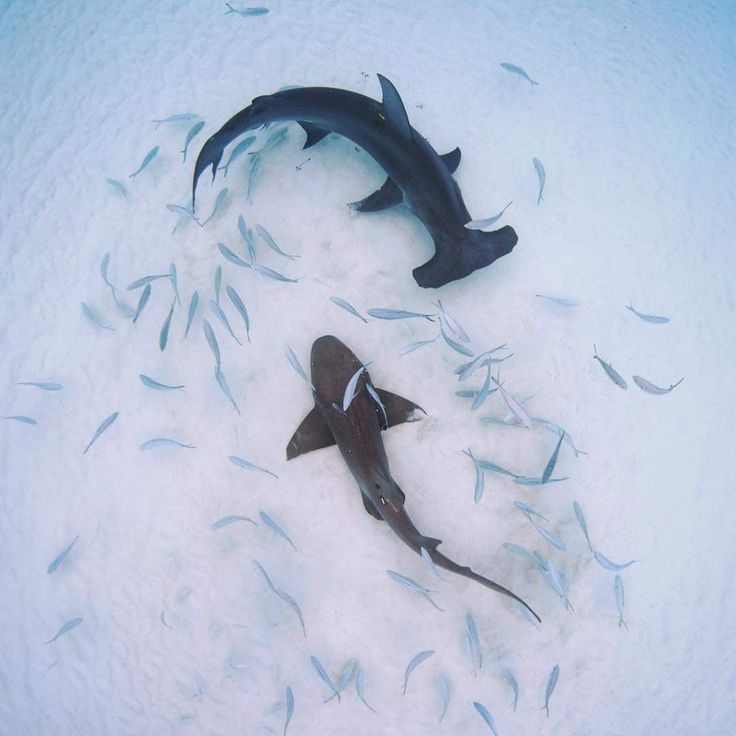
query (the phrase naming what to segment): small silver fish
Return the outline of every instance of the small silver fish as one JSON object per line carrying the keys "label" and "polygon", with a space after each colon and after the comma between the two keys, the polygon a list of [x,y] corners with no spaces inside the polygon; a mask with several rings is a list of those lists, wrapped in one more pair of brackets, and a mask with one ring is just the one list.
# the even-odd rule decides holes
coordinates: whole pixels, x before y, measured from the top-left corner
{"label": "small silver fish", "polygon": [[210,308],[221,323],[231,335],[236,342],[242,346],[242,342],[240,340],[235,334],[224,312],[218,303],[210,298],[209,303]]}
{"label": "small silver fish", "polygon": [[626,306],[626,308],[637,316],[644,321],[654,324],[665,324],[671,321],[668,317],[655,315],[645,314],[638,311],[631,305]]}
{"label": "small silver fish", "polygon": [[491,376],[491,380],[499,391],[510,412],[515,416],[524,427],[529,428],[531,427],[531,419],[519,400],[518,400],[509,393]]}
{"label": "small silver fish", "polygon": [[192,126],[188,132],[185,141],[184,148],[181,152],[183,155],[183,162],[185,162],[187,154],[188,148],[191,142],[201,131],[204,126],[204,121],[199,121]]}
{"label": "small silver fish", "polygon": [[635,560],[631,560],[625,563],[616,563],[607,558],[601,553],[597,551],[594,551],[594,557],[599,564],[606,569],[613,571],[618,571],[626,568],[637,561]]}
{"label": "small silver fish", "polygon": [[555,665],[551,672],[547,683],[545,695],[545,704],[543,707],[547,713],[547,717],[549,717],[549,701],[557,683],[559,675],[559,665]]}
{"label": "small silver fish", "polygon": [[594,354],[593,358],[599,362],[608,376],[615,384],[623,389],[627,389],[628,385],[624,378],[607,362],[601,359],[598,355],[596,347],[594,343]]}
{"label": "small silver fish", "polygon": [[194,119],[198,117],[198,115],[194,113],[184,113],[180,114],[175,114],[163,119],[156,119],[151,122],[155,123],[157,128],[163,123],[175,123],[189,121]]}
{"label": "small silver fish", "polygon": [[158,390],[172,390],[183,389],[186,387],[183,385],[170,385],[161,383],[155,380],[144,374],[139,374],[139,378],[143,384],[150,388]]}
{"label": "small silver fish", "polygon": [[30,425],[34,425],[38,424],[37,420],[31,417],[20,415],[6,415],[0,417],[1,419],[11,420]]}
{"label": "small silver fish", "polygon": [[503,62],[499,64],[503,68],[529,81],[532,86],[540,84],[539,83],[531,79],[525,71],[520,67],[514,64],[506,62]]}
{"label": "small silver fish", "polygon": [[624,589],[621,577],[617,574],[614,579],[614,588],[617,611],[619,615],[619,620],[618,624],[619,628],[622,626],[628,630],[628,626],[623,617],[624,606],[625,602],[624,597]]}
{"label": "small silver fish", "polygon": [[278,281],[284,282],[297,283],[299,279],[292,279],[274,270],[264,266],[257,265],[253,265],[252,269],[259,274]]}
{"label": "small silver fish", "polygon": [[370,396],[380,409],[383,416],[383,420],[382,429],[387,429],[389,424],[386,410],[384,405],[374,387],[370,383],[366,383],[366,388]]}
{"label": "small silver fish", "polygon": [[248,136],[234,148],[226,164],[220,167],[220,170],[225,170],[223,176],[226,177],[229,168],[242,153],[245,152],[256,139],[256,136]]}
{"label": "small silver fish", "polygon": [[226,187],[219,192],[214,204],[212,212],[201,224],[201,228],[207,225],[224,206],[227,200],[228,196],[228,188]]}
{"label": "small silver fish", "polygon": [[81,306],[83,314],[94,324],[99,327],[105,329],[109,331],[115,331],[115,328],[103,322],[102,320],[93,309],[93,308],[84,302],[82,302]]}
{"label": "small silver fish", "polygon": [[132,319],[133,323],[136,323],[148,301],[149,301],[152,289],[150,283],[145,285],[138,302],[138,304]]}
{"label": "small silver fish", "polygon": [[239,467],[249,470],[257,471],[268,474],[275,478],[279,478],[276,474],[266,469],[256,465],[242,458],[235,456],[229,456],[228,459],[234,464]]}
{"label": "small silver fish", "polygon": [[31,386],[42,390],[49,391],[57,391],[62,389],[63,387],[61,384],[44,382],[18,382],[18,385]]}
{"label": "small silver fish", "polygon": [[120,413],[116,411],[104,420],[97,429],[82,454],[86,454],[90,448],[105,431],[115,422]]}
{"label": "small silver fish", "polygon": [[541,162],[535,156],[533,159],[533,163],[538,176],[539,184],[539,188],[538,199],[537,204],[539,205],[543,198],[543,193],[545,185],[546,177],[545,169]]}
{"label": "small silver fish", "polygon": [[156,156],[159,150],[159,146],[154,146],[145,156],[141,164],[138,169],[129,176],[130,179],[138,175]]}
{"label": "small silver fish", "polygon": [[330,300],[336,305],[355,316],[361,320],[365,323],[367,323],[367,320],[349,303],[343,299],[333,296],[329,296]]}
{"label": "small silver fish", "polygon": [[46,644],[51,643],[57,640],[61,636],[75,628],[82,623],[83,619],[82,617],[78,617],[70,620],[65,623],[61,627],[54,636],[54,637],[43,643]]}
{"label": "small silver fish", "polygon": [[286,691],[286,716],[285,723],[282,736],[286,736],[287,730],[294,711],[294,696],[291,688],[287,686]]}
{"label": "small silver fish", "polygon": [[228,9],[225,14],[237,14],[244,17],[253,16],[260,16],[269,13],[269,9],[262,7],[248,7],[244,9],[236,9],[231,4],[226,2]]}
{"label": "small silver fish", "polygon": [[263,511],[259,511],[259,515],[262,521],[279,536],[289,543],[296,552],[298,550],[288,535],[279,524],[276,523],[270,515]]}
{"label": "small silver fish", "polygon": [[111,178],[107,178],[107,183],[116,191],[128,200],[128,194],[127,190],[121,182],[115,179]]}
{"label": "small silver fish", "polygon": [[151,275],[140,278],[128,285],[127,290],[131,291],[141,287],[147,285],[156,280],[166,278],[170,278],[170,274],[168,273],[166,274],[161,274]]}
{"label": "small silver fish", "polygon": [[440,333],[446,344],[455,351],[467,357],[474,357],[473,351],[448,336],[444,329],[442,322],[440,325]]}
{"label": "small silver fish", "polygon": [[193,445],[180,442],[180,441],[169,438],[156,438],[149,440],[140,445],[139,450],[142,451],[147,451],[158,447],[167,445],[190,449],[194,449]]}
{"label": "small silver fish", "polygon": [[221,362],[221,356],[219,346],[213,329],[208,321],[204,318],[203,323],[203,329],[209,346],[215,358],[217,368],[219,369]]}
{"label": "small silver fish", "polygon": [[430,340],[424,340],[411,343],[403,347],[399,351],[399,355],[405,355],[434,342],[441,336],[437,335],[438,336]]}
{"label": "small silver fish", "polygon": [[559,453],[564,437],[564,431],[560,436],[559,440],[542,474],[542,484],[546,484],[551,477],[557,462]]}
{"label": "small silver fish", "polygon": [[252,204],[252,195],[255,185],[256,180],[262,164],[262,158],[259,152],[251,156],[251,164],[248,182],[247,198],[248,202]]}
{"label": "small silver fish", "polygon": [[242,300],[236,290],[232,287],[228,285],[226,291],[231,301],[241,316],[243,320],[247,338],[250,343],[249,331],[250,327],[249,317],[247,310]]}
{"label": "small silver fish", "polygon": [[303,615],[301,609],[293,598],[283,591],[276,588],[263,567],[255,560],[253,560],[261,575],[272,592],[275,594],[291,608],[299,620],[305,639],[306,637],[306,630]]}
{"label": "small silver fish", "polygon": [[222,243],[218,243],[218,248],[221,254],[229,261],[237,265],[248,269],[252,268],[251,264],[246,262],[225,245]]}
{"label": "small silver fish", "polygon": [[661,395],[668,394],[684,380],[684,377],[680,379],[675,383],[666,388],[659,387],[641,376],[635,375],[632,378],[638,387],[645,392],[655,395]]}
{"label": "small silver fish", "polygon": [[470,339],[466,332],[452,315],[449,314],[444,308],[439,298],[436,303],[440,311],[439,313],[440,321],[444,321],[450,331],[454,334],[461,340],[464,342],[470,342]]}
{"label": "small silver fish", "polygon": [[508,208],[513,203],[511,200],[502,210],[495,215],[491,217],[483,219],[470,221],[464,225],[465,228],[471,230],[482,230],[495,224],[503,215]]}
{"label": "small silver fish", "polygon": [[431,322],[434,321],[434,315],[389,308],[372,308],[367,310],[367,313],[374,318],[386,320],[393,320],[413,318],[424,318]]}
{"label": "small silver fish", "polygon": [[489,710],[485,706],[478,702],[474,700],[473,704],[476,710],[486,723],[491,731],[495,736],[499,736],[493,717]]}
{"label": "small silver fish", "polygon": [[444,718],[448,709],[450,701],[450,688],[448,680],[441,674],[438,679],[438,686],[442,699],[442,711],[438,720],[440,723]]}
{"label": "small silver fish", "polygon": [[215,365],[215,378],[222,392],[230,402],[237,413],[240,415],[240,411],[227,382],[225,375],[221,370],[220,365]]}
{"label": "small silver fish", "polygon": [[583,513],[582,509],[579,504],[575,501],[573,504],[574,512],[578,522],[583,532],[590,551],[593,551],[592,545],[590,540],[589,535],[588,529],[585,517]]}
{"label": "small silver fish", "polygon": [[220,518],[211,525],[212,529],[218,530],[224,527],[237,522],[248,522],[257,526],[257,523],[250,518],[238,515],[231,515]]}
{"label": "small silver fish", "polygon": [[340,700],[340,693],[336,687],[320,662],[314,655],[310,655],[310,662],[320,678],[326,683],[336,697]]}
{"label": "small silver fish", "polygon": [[575,299],[547,295],[541,294],[535,294],[535,297],[544,299],[566,307],[575,307],[579,305],[579,301]]}
{"label": "small silver fish", "polygon": [[519,690],[519,686],[517,681],[513,674],[508,670],[506,670],[503,675],[503,679],[509,683],[512,688],[514,695],[513,709],[516,711],[518,702]]}
{"label": "small silver fish", "polygon": [[74,546],[76,542],[79,538],[78,534],[74,539],[62,552],[58,554],[50,564],[47,569],[47,574],[51,574],[55,572],[66,558]]}
{"label": "small silver fish", "polygon": [[387,574],[394,580],[401,585],[413,591],[418,593],[423,597],[429,601],[432,606],[438,610],[442,611],[443,609],[439,607],[429,595],[431,591],[425,588],[412,579],[398,573],[392,570],[387,570]]}
{"label": "small silver fish", "polygon": [[159,346],[161,351],[164,351],[167,345],[170,326],[173,314],[174,304],[173,301],[170,310],[167,317],[162,325],[159,337]]}
{"label": "small silver fish", "polygon": [[275,252],[291,260],[294,260],[300,257],[298,254],[289,254],[281,250],[281,249],[267,230],[259,224],[256,224],[256,232],[267,245]]}
{"label": "small silver fish", "polygon": [[365,697],[364,690],[364,686],[365,682],[364,678],[364,674],[362,670],[359,670],[356,676],[355,683],[355,688],[359,698],[368,709],[375,713],[376,711],[370,706]]}
{"label": "small silver fish", "polygon": [[466,631],[469,648],[469,652],[471,660],[479,669],[482,668],[483,660],[482,650],[479,638],[477,627],[471,614],[469,612],[466,616]]}
{"label": "small silver fish", "polygon": [[426,650],[417,654],[408,664],[405,673],[403,687],[403,693],[405,696],[410,675],[416,667],[434,654],[434,650]]}
{"label": "small silver fish", "polygon": [[527,515],[527,517],[530,522],[542,537],[551,544],[562,551],[566,551],[566,546],[562,540],[557,535],[538,524],[531,516]]}
{"label": "small silver fish", "polygon": [[199,304],[199,295],[196,289],[191,296],[188,312],[187,322],[185,332],[185,338],[186,338]]}
{"label": "small silver fish", "polygon": [[361,376],[366,369],[367,365],[362,365],[353,375],[346,386],[343,398],[342,407],[343,412],[347,412],[347,411],[355,396],[358,382]]}

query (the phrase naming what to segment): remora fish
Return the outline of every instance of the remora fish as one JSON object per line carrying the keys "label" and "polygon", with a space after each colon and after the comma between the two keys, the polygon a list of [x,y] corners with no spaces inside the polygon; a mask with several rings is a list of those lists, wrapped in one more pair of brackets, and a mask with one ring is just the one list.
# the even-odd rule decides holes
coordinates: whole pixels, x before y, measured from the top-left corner
{"label": "remora fish", "polygon": [[492,232],[469,230],[463,226],[472,219],[464,203],[460,189],[452,175],[461,160],[459,148],[441,157],[422,135],[411,127],[404,105],[394,85],[382,75],[378,75],[383,94],[381,102],[351,91],[322,87],[288,89],[254,99],[250,105],[231,118],[204,145],[197,160],[193,177],[193,194],[199,178],[206,168],[211,167],[214,177],[225,147],[242,133],[272,122],[297,120],[307,133],[305,148],[315,144],[331,132],[347,137],[370,154],[387,173],[388,179],[378,191],[350,206],[360,211],[378,211],[404,203],[423,222],[434,242],[435,254],[429,261],[413,271],[414,278],[421,287],[435,288],[461,278],[511,252],[517,241],[517,235],[509,225]]}
{"label": "remora fish", "polygon": [[535,617],[539,618],[526,603],[508,589],[456,563],[436,550],[441,540],[425,536],[416,528],[404,508],[405,496],[392,476],[381,436],[381,427],[386,425],[384,416],[366,388],[370,382],[381,399],[389,426],[415,420],[415,413],[423,410],[408,400],[376,387],[367,370],[363,371],[357,384],[355,397],[344,412],[341,407],[346,385],[363,364],[339,339],[329,335],[316,339],[311,352],[311,375],[315,405],[297,429],[287,446],[287,461],[308,452],[336,444],[360,489],[366,511],[379,521],[385,521],[398,537],[418,555],[424,548],[436,566],[466,577],[522,603]]}

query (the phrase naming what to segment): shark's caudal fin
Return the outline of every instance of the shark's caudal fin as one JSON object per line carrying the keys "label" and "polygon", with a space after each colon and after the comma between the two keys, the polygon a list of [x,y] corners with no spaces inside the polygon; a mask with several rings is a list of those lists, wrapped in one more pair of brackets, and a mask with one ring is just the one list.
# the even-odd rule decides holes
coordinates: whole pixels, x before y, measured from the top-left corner
{"label": "shark's caudal fin", "polygon": [[518,241],[516,233],[512,227],[506,226],[498,230],[490,232],[463,229],[454,235],[443,235],[435,241],[436,254],[427,262],[413,271],[414,277],[419,286],[426,288],[438,288],[454,280],[460,279],[479,269],[489,265],[499,258],[511,252]]}

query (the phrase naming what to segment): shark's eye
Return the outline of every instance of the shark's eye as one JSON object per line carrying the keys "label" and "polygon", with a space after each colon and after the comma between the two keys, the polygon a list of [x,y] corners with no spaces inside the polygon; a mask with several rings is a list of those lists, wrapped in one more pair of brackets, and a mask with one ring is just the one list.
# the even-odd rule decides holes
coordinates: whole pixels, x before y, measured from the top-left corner
{"label": "shark's eye", "polygon": [[383,496],[379,496],[379,499],[382,505],[386,505],[386,501],[384,497]]}

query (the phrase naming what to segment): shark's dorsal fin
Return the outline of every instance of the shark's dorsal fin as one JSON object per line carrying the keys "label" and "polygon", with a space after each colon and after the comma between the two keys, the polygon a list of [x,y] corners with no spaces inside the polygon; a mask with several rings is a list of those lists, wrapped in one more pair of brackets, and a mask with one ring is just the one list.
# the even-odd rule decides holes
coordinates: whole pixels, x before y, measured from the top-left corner
{"label": "shark's dorsal fin", "polygon": [[[392,179],[389,176],[380,188],[367,197],[359,201],[353,202],[347,205],[356,210],[363,212],[372,212],[384,210],[403,203],[404,197],[402,192]],[[440,156],[450,173],[454,173],[458,166],[461,158],[461,153],[459,148],[455,148],[454,150],[446,154]]]}
{"label": "shark's dorsal fin", "polygon": [[424,536],[422,536],[420,542],[421,540],[421,546],[429,551],[434,551],[437,547],[443,541],[438,539]]}
{"label": "shark's dorsal fin", "polygon": [[402,100],[398,92],[392,82],[382,75],[378,74],[383,94],[382,105],[384,114],[386,118],[399,132],[404,139],[408,142],[413,140],[412,129]]}
{"label": "shark's dorsal fin", "polygon": [[[376,387],[376,391],[384,407],[389,427],[406,422],[417,421],[422,418],[416,414],[419,412],[427,414],[422,408],[407,399],[382,389]],[[380,410],[377,406],[377,414],[381,414]]]}
{"label": "shark's dorsal fin", "polygon": [[454,173],[457,169],[459,165],[461,157],[461,152],[458,146],[455,149],[441,156],[442,159],[446,165],[450,173]]}
{"label": "shark's dorsal fin", "polygon": [[333,435],[316,405],[305,417],[290,440],[287,449],[287,461],[300,455],[330,446],[336,443]]}
{"label": "shark's dorsal fin", "polygon": [[306,141],[301,148],[306,149],[314,145],[323,139],[330,131],[324,129],[312,123],[303,121],[297,121],[299,125],[303,128],[307,135]]}

